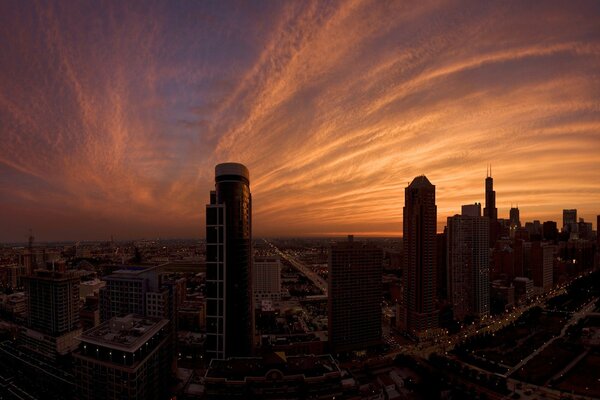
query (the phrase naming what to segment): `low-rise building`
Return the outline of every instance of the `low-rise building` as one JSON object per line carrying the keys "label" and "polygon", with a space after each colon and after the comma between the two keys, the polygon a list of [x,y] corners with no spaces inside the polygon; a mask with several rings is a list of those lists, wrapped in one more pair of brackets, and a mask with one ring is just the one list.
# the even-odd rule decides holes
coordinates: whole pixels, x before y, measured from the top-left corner
{"label": "low-rise building", "polygon": [[225,360],[213,359],[205,375],[205,391],[207,399],[246,399],[250,398],[273,399],[325,399],[340,398],[342,394],[341,371],[331,355],[307,355],[286,357],[284,353],[270,353],[262,357],[232,358]]}

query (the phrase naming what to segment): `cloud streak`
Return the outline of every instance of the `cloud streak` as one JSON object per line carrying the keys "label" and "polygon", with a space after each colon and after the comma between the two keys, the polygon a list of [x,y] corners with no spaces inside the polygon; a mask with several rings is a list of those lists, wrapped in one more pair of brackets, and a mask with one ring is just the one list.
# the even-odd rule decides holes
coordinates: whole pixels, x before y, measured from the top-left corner
{"label": "cloud streak", "polygon": [[201,236],[203,231],[203,208],[211,188],[214,163],[232,160],[246,163],[251,170],[255,235],[319,235],[336,233],[401,235],[403,189],[414,176],[424,172],[437,187],[438,227],[464,203],[483,200],[484,165],[493,163],[500,216],[506,216],[510,204],[519,203],[523,219],[559,220],[562,208],[576,208],[588,221],[600,211],[600,34],[597,24],[600,8],[594,1],[540,3],[448,1],[421,2],[417,5],[366,1],[199,4],[157,1],[144,8],[118,2],[66,6],[56,3],[3,2],[0,6],[0,40],[6,45],[0,58],[0,200],[1,240],[20,240],[31,226],[40,238],[91,239],[110,237]]}

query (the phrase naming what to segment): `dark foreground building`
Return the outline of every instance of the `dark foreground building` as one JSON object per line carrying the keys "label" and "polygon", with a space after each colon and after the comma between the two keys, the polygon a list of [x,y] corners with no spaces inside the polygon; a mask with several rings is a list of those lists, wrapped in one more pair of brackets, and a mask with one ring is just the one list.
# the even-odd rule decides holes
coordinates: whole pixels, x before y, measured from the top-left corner
{"label": "dark foreground building", "polygon": [[206,399],[325,399],[342,398],[341,370],[330,355],[307,355],[286,357],[284,353],[271,353],[262,357],[240,358],[233,358],[226,360],[212,360],[210,366],[205,375],[205,387]]}
{"label": "dark foreground building", "polygon": [[116,317],[82,334],[79,349],[73,354],[77,387],[77,399],[168,399],[168,387],[171,369],[172,353],[170,321],[166,319],[143,317],[129,315],[124,317]]}
{"label": "dark foreground building", "polygon": [[252,355],[253,341],[253,312],[252,273],[251,196],[249,186],[249,171],[244,165],[235,163],[226,163],[215,166],[215,190],[210,192],[210,203],[206,207],[206,254],[207,276],[206,292],[207,296],[207,333],[206,350],[209,358],[225,359],[231,357],[246,357]]}

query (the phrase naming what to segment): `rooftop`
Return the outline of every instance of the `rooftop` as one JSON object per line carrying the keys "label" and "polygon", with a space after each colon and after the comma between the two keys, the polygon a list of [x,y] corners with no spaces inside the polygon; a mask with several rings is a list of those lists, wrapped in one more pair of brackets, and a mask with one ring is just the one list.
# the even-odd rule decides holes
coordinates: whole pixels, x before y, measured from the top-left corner
{"label": "rooftop", "polygon": [[124,317],[116,317],[82,334],[80,338],[82,342],[86,342],[92,344],[131,352],[135,351],[144,344],[161,329],[168,324],[168,320],[158,318],[138,317],[131,314]]}
{"label": "rooftop", "polygon": [[415,188],[430,187],[434,186],[431,183],[425,175],[421,175],[416,177],[415,177],[409,186],[411,188]]}
{"label": "rooftop", "polygon": [[334,372],[340,373],[340,370],[331,355],[306,355],[285,357],[285,353],[271,353],[262,357],[232,358],[225,360],[213,360],[205,376],[208,378],[222,378],[232,381],[243,381],[249,377],[265,377],[275,370],[279,371],[283,376],[303,375],[306,377],[317,377]]}

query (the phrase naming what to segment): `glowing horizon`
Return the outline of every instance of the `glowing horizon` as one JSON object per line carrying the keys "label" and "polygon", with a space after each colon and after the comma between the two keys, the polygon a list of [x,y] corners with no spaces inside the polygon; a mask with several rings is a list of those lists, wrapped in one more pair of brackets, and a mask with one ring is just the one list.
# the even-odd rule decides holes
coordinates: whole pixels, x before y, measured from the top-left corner
{"label": "glowing horizon", "polygon": [[416,176],[424,173],[436,187],[439,232],[464,203],[484,202],[485,165],[492,164],[499,218],[508,218],[509,205],[518,203],[522,221],[553,220],[562,225],[562,209],[577,208],[578,216],[595,225],[600,208],[600,3],[595,1],[485,2],[448,0],[412,3],[357,0],[340,2],[258,2],[179,3],[157,1],[150,6],[109,2],[103,5],[26,2],[0,3],[0,122],[0,241],[24,241],[30,227],[40,241],[172,237],[203,237],[205,208],[214,179],[214,165],[235,160],[250,168],[254,236],[401,236],[405,186]]}

